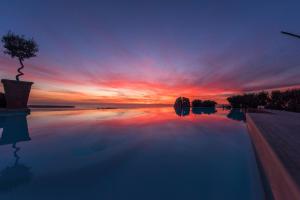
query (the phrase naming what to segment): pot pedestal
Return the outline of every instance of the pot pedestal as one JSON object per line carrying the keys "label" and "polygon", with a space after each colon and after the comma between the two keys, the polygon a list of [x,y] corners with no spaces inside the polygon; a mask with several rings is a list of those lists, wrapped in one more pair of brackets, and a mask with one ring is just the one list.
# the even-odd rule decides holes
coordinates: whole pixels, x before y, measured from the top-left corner
{"label": "pot pedestal", "polygon": [[24,109],[28,108],[27,105],[31,88],[33,82],[22,81],[10,80],[6,79],[2,79],[1,82],[3,83],[5,94],[6,104],[6,108],[13,109]]}

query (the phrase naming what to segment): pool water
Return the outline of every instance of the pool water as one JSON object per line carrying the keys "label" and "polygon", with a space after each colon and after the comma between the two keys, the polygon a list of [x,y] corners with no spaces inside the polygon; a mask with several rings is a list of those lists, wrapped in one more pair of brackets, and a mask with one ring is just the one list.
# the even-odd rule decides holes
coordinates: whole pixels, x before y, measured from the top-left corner
{"label": "pool water", "polygon": [[107,200],[124,199],[134,200],[163,199],[240,200],[259,200],[264,198],[263,188],[252,145],[241,112],[218,109],[196,109],[176,111],[171,107],[153,108],[118,109],[96,110],[62,110],[52,111],[42,110],[32,111],[30,115],[18,114],[0,114],[0,199],[32,199],[103,199]]}

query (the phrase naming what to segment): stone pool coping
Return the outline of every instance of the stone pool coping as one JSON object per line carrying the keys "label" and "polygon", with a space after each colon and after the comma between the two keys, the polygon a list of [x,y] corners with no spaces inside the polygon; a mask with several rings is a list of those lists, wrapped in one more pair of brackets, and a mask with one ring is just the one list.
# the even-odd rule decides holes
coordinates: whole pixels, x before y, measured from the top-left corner
{"label": "stone pool coping", "polygon": [[300,113],[291,113],[289,112],[268,110],[269,113],[246,113],[246,121],[248,130],[258,156],[263,168],[263,171],[267,178],[274,197],[277,200],[287,200],[285,199],[294,200],[300,200]]}

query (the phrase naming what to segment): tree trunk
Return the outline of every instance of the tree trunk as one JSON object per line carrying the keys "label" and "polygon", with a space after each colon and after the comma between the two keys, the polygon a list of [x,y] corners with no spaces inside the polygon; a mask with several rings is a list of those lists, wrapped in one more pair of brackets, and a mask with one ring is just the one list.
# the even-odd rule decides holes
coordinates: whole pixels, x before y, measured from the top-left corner
{"label": "tree trunk", "polygon": [[25,67],[24,66],[21,58],[19,58],[19,60],[21,67],[17,69],[19,70],[16,70],[20,73],[17,75],[16,76],[16,80],[19,81],[19,77],[23,75],[24,75],[21,70]]}

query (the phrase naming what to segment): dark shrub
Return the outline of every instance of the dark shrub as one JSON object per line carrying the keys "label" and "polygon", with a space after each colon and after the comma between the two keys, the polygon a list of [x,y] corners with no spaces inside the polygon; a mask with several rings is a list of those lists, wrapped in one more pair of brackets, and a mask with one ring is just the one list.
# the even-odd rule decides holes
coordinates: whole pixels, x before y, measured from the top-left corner
{"label": "dark shrub", "polygon": [[284,99],[285,99],[286,110],[291,111],[300,112],[300,90],[290,90],[286,91],[284,97],[285,95]]}
{"label": "dark shrub", "polygon": [[174,105],[175,108],[177,108],[190,107],[190,102],[188,98],[184,97],[178,97],[175,102]]}
{"label": "dark shrub", "polygon": [[214,101],[208,100],[206,100],[202,102],[202,106],[205,107],[215,107],[216,104],[218,104]]}
{"label": "dark shrub", "polygon": [[198,99],[194,100],[192,102],[192,107],[201,107],[202,105],[202,101]]}
{"label": "dark shrub", "polygon": [[239,95],[233,96],[227,98],[228,102],[230,103],[233,108],[258,108],[256,107],[260,105],[264,106],[267,104],[268,100],[268,93],[264,92],[261,92],[257,94],[253,93],[248,93],[243,95]]}
{"label": "dark shrub", "polygon": [[229,97],[227,99],[228,103],[229,102],[233,108],[241,108],[242,106],[243,101],[243,97],[240,95],[237,95]]}
{"label": "dark shrub", "polygon": [[257,106],[261,105],[267,107],[265,108],[274,109],[292,111],[296,112],[300,112],[300,89],[292,89],[294,90],[289,90],[282,92],[278,90],[272,91],[270,95],[266,92],[261,92],[256,94],[254,93],[248,93],[248,94],[232,96],[227,98],[228,102],[230,103],[233,108],[257,108]]}
{"label": "dark shrub", "polygon": [[267,92],[263,91],[261,92],[257,94],[256,93],[257,104],[263,106],[267,105],[268,101],[270,100],[269,98],[269,94]]}
{"label": "dark shrub", "polygon": [[278,90],[274,91],[271,92],[271,97],[270,102],[268,106],[268,108],[275,109],[277,109],[282,110],[284,107],[284,103],[285,105],[284,100],[283,93]]}
{"label": "dark shrub", "polygon": [[201,101],[203,100],[195,99],[197,100],[193,100],[192,105],[194,107],[215,107],[215,105],[218,104],[214,101],[208,100]]}

